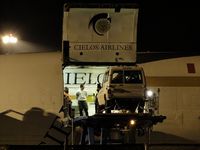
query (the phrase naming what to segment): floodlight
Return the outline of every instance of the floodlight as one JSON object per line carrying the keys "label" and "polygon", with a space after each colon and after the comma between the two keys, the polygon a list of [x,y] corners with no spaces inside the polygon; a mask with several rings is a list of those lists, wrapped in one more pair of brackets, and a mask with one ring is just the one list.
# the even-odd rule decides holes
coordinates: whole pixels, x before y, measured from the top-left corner
{"label": "floodlight", "polygon": [[4,35],[2,38],[2,42],[5,44],[13,44],[17,43],[18,40],[17,37],[16,37],[11,34],[7,35]]}

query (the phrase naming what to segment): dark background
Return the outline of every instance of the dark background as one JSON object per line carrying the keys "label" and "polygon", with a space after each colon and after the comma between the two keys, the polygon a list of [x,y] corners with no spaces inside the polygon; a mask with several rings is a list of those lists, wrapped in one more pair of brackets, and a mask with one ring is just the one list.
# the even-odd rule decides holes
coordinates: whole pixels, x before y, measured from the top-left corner
{"label": "dark background", "polygon": [[49,51],[54,51],[59,50],[61,49],[61,45],[62,17],[62,6],[63,1],[59,0],[5,0],[1,0],[0,3],[0,9],[1,13],[0,20],[0,34],[4,34],[6,32],[11,32],[16,34],[19,38],[21,40],[37,45],[38,51],[48,50]]}
{"label": "dark background", "polygon": [[[198,55],[200,52],[199,38],[200,30],[200,25],[199,21],[200,17],[200,10],[196,1],[159,0],[139,0],[140,7],[138,29],[138,55],[141,59],[145,56],[149,60],[155,57],[155,59],[159,57],[163,58],[166,57],[175,57],[181,55]],[[3,35],[4,33],[9,31],[14,33],[19,36],[20,40],[33,44],[35,48],[38,52],[43,51],[61,51],[62,31],[63,0],[17,0],[0,0],[0,35]],[[1,45],[0,54],[7,53],[4,46]],[[27,47],[25,51],[26,46],[22,52],[29,52]],[[12,53],[18,52],[17,50],[13,50]]]}

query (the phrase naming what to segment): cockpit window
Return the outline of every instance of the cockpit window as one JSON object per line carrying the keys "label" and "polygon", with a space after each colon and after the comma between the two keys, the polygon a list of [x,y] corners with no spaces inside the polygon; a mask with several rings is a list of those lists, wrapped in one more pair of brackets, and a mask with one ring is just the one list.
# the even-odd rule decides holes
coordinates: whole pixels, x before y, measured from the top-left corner
{"label": "cockpit window", "polygon": [[138,70],[120,70],[116,71],[113,71],[112,78],[112,79],[111,83],[135,83],[141,84],[142,82],[142,72]]}

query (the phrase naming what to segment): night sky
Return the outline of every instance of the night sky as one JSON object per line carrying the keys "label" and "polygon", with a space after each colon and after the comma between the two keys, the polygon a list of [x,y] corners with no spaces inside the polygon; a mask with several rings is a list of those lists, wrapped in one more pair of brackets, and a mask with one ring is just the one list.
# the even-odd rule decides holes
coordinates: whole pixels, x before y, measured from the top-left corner
{"label": "night sky", "polygon": [[200,9],[197,7],[198,5],[192,1],[187,1],[177,2],[177,0],[165,0],[155,1],[147,0],[142,3],[140,11],[139,33],[139,37],[138,39],[141,50],[148,51],[193,51],[200,50],[199,40],[200,26],[199,20],[200,18]]}
{"label": "night sky", "polygon": [[[179,2],[175,0],[144,0],[140,2],[140,7],[138,27],[138,52],[161,53],[176,53],[174,52],[183,53],[200,53],[199,34],[200,36],[200,25],[199,21],[200,17],[200,9],[199,9],[196,1]],[[20,37],[20,40],[37,45],[38,51],[54,51],[61,50],[62,24],[63,4],[63,0],[36,0],[32,1],[28,0],[0,0],[0,36],[6,31],[12,31]],[[0,52],[2,54],[4,52]]]}

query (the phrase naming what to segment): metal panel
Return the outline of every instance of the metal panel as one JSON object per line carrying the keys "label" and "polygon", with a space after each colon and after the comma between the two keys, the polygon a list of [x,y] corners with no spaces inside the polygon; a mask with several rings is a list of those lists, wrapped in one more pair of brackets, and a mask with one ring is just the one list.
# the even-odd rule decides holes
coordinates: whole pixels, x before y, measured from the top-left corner
{"label": "metal panel", "polygon": [[[63,23],[63,42],[68,40],[69,44],[68,51],[69,57],[67,62],[73,64],[77,63],[84,62],[92,64],[97,63],[115,63],[119,64],[130,63],[136,63],[136,43],[138,8],[121,8],[117,12],[115,8],[71,8],[64,12]],[[67,49],[64,44],[62,49]]]}

